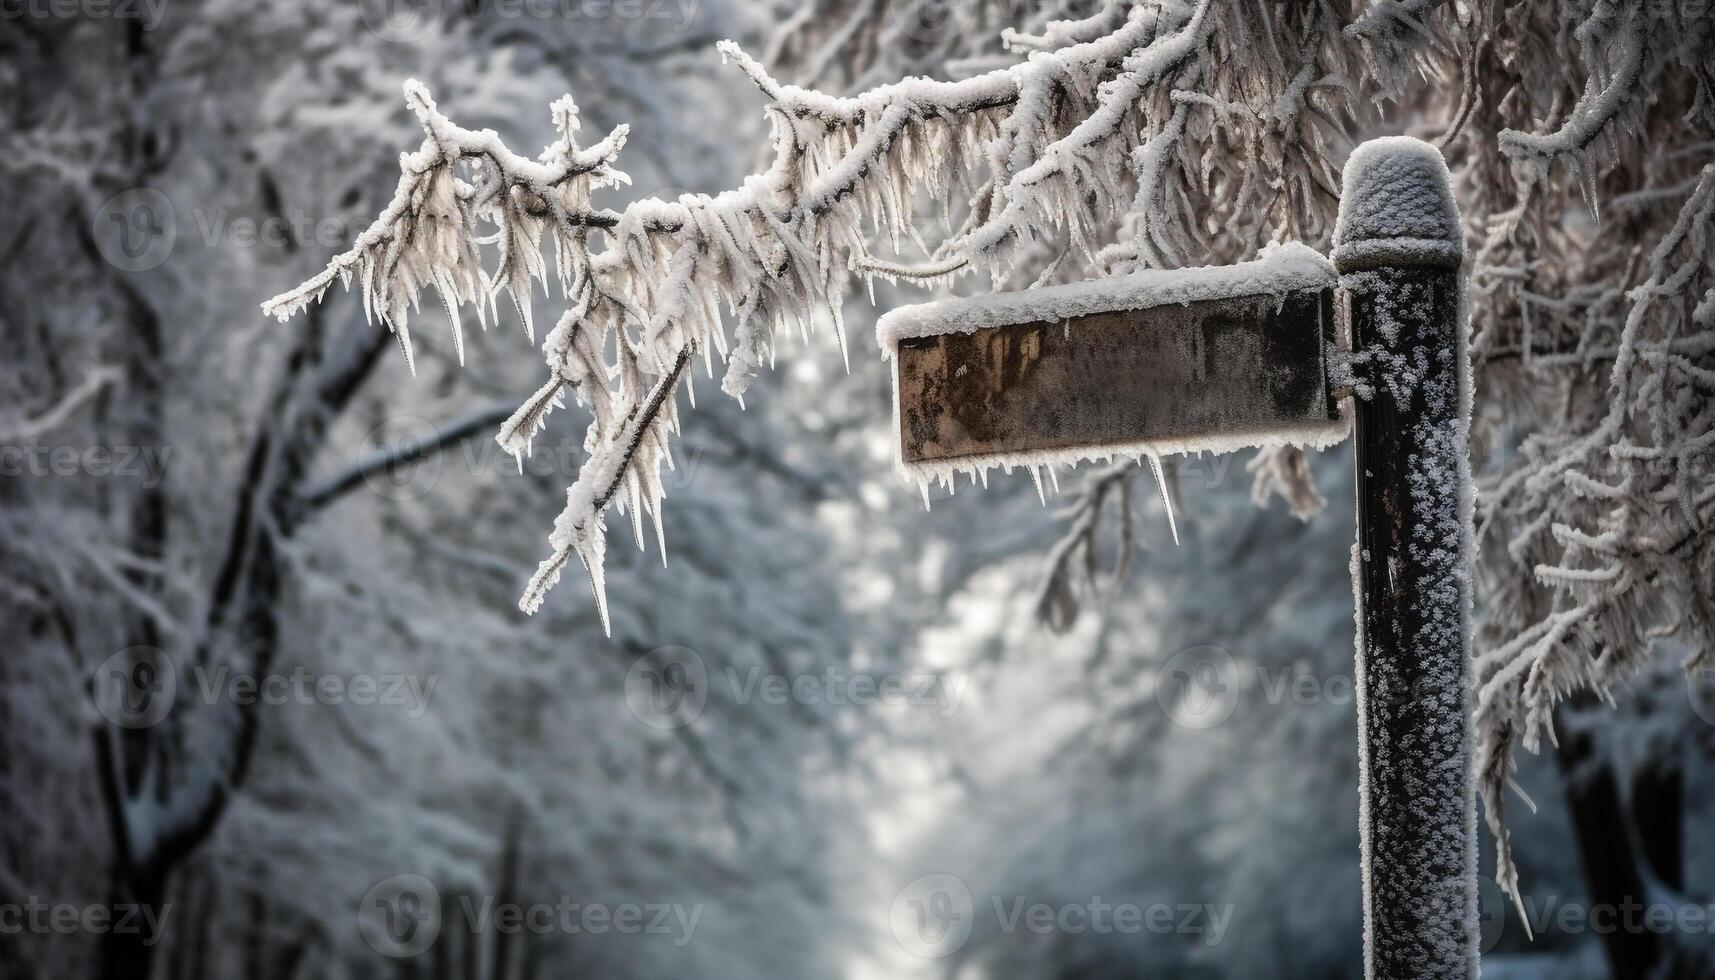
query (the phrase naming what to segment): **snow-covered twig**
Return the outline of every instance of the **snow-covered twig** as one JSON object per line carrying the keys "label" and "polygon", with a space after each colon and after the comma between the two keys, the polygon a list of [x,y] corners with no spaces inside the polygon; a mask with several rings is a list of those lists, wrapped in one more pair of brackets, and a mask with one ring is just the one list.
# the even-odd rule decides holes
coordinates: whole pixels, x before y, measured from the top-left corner
{"label": "snow-covered twig", "polygon": [[64,424],[76,411],[105,387],[121,380],[121,374],[117,369],[105,366],[98,366],[53,405],[39,415],[19,418],[14,421],[0,420],[0,442],[26,442],[39,438]]}
{"label": "snow-covered twig", "polygon": [[409,439],[381,448],[358,459],[334,472],[327,474],[299,489],[298,496],[307,509],[314,510],[325,506],[374,475],[396,467],[411,464],[464,442],[480,432],[485,432],[509,416],[512,410],[509,406],[492,406],[480,409],[437,429],[429,439]]}

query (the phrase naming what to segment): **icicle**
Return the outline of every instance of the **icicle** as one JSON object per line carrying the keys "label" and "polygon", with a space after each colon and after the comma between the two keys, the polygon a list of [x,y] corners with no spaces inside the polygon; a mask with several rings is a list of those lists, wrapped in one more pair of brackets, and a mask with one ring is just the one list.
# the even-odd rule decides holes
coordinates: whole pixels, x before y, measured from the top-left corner
{"label": "icicle", "polygon": [[1159,486],[1170,530],[1175,544],[1179,545],[1175,516],[1170,495],[1159,456],[1152,454],[1149,457],[1153,474]]}
{"label": "icicle", "polygon": [[605,578],[603,565],[600,561],[592,562],[579,555],[590,574],[594,593],[605,636],[611,637],[612,633],[605,588]]}
{"label": "icicle", "polygon": [[1043,506],[1046,506],[1046,496],[1039,466],[1031,465],[1030,470],[1039,499]]}
{"label": "icicle", "polygon": [[624,499],[628,500],[634,533],[634,539],[639,550],[643,550],[645,546],[645,540],[643,532],[643,520],[642,491],[633,482]]}

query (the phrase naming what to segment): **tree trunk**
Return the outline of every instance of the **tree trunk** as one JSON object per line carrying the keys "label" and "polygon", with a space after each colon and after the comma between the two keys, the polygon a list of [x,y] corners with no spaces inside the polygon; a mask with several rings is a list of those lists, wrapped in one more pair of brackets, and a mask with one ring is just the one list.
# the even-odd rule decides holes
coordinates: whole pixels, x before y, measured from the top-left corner
{"label": "tree trunk", "polygon": [[[99,945],[98,976],[107,980],[150,980],[158,943],[147,941],[158,937],[151,937],[141,930],[125,931],[110,929],[104,933]],[[129,904],[160,909],[167,882],[161,877],[130,877],[115,883],[108,900],[110,908],[119,908]]]}
{"label": "tree trunk", "polygon": [[1685,885],[1684,849],[1684,811],[1685,803],[1684,776],[1679,760],[1669,760],[1661,764],[1644,768],[1632,781],[1631,809],[1641,848],[1651,874],[1664,885],[1677,892],[1683,892]]}
{"label": "tree trunk", "polygon": [[[1586,877],[1589,907],[1608,906],[1618,909],[1631,902],[1647,902],[1647,891],[1632,833],[1625,814],[1619,781],[1610,765],[1598,755],[1595,739],[1577,726],[1565,723],[1562,712],[1557,709],[1556,728],[1560,735],[1557,757],[1566,789],[1568,804]],[[1648,930],[1615,928],[1600,937],[1613,976],[1622,980],[1645,980],[1666,956],[1664,937]],[[1595,696],[1582,691],[1568,701],[1573,708],[1596,704]]]}

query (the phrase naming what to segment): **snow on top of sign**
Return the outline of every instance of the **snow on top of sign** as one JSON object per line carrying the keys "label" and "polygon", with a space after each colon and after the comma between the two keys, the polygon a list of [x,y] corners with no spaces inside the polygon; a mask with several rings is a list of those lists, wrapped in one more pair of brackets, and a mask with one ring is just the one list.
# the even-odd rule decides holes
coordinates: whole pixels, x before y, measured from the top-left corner
{"label": "snow on top of sign", "polygon": [[1299,242],[1265,246],[1256,260],[1230,265],[1171,270],[1145,270],[1125,275],[1054,286],[943,300],[897,308],[882,316],[877,325],[878,340],[885,354],[891,357],[900,339],[972,332],[1003,325],[1049,321],[1118,310],[1132,310],[1249,295],[1281,295],[1298,290],[1333,286],[1336,276],[1332,264],[1317,251]]}
{"label": "snow on top of sign", "polygon": [[1344,169],[1333,259],[1342,271],[1405,264],[1459,265],[1462,251],[1461,224],[1444,158],[1434,146],[1409,136],[1380,138],[1360,145],[1349,158]]}

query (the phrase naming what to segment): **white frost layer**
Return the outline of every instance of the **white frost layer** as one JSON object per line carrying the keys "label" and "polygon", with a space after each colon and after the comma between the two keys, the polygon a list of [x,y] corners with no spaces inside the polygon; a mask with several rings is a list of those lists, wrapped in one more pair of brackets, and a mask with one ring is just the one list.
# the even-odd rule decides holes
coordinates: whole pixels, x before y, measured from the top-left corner
{"label": "white frost layer", "polygon": [[946,300],[897,308],[882,316],[877,325],[878,340],[885,354],[891,358],[900,339],[964,333],[1011,324],[1058,321],[1077,316],[1254,295],[1283,295],[1294,290],[1330,287],[1336,282],[1331,262],[1311,247],[1296,242],[1266,246],[1256,260],[1232,265],[1173,270],[1145,270],[1127,275],[1025,290]]}
{"label": "white frost layer", "polygon": [[1442,155],[1433,145],[1414,138],[1397,135],[1364,142],[1351,154],[1344,169],[1333,259],[1343,272],[1385,265],[1458,265],[1462,255],[1462,236],[1459,213],[1451,190],[1449,173]]}

